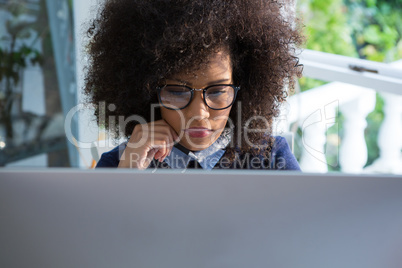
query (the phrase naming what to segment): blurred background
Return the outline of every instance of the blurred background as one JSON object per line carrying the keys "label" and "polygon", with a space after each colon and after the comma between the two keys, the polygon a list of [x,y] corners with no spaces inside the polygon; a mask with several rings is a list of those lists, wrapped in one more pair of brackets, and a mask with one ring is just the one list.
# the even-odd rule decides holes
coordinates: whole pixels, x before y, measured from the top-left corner
{"label": "blurred background", "polygon": [[[293,139],[292,148],[304,171],[314,172],[383,173],[402,174],[402,0],[297,0],[295,7],[298,17],[303,20],[305,34],[307,38],[306,49],[301,56],[301,63],[305,65],[305,76],[299,80],[298,87],[291,96],[278,121],[277,133],[289,136]],[[83,83],[82,75],[85,62],[83,35],[89,18],[95,14],[98,0],[0,0],[0,167],[68,167],[93,168],[101,153],[115,146],[116,142],[108,137],[94,122],[90,109],[78,109],[77,105],[84,101],[81,91]]]}
{"label": "blurred background", "polygon": [[74,24],[72,14],[72,1],[58,1],[32,0],[28,1],[12,0],[1,0],[0,5],[0,112],[0,166],[11,165],[29,166],[68,167],[78,165],[78,159],[73,147],[68,144],[64,130],[64,114],[77,103],[77,96]]}
{"label": "blurred background", "polygon": [[[313,131],[309,138],[314,144],[318,145],[319,155],[325,154],[324,160],[327,165],[310,165],[310,158],[305,149],[306,145],[302,138],[306,135],[306,129],[302,129],[302,121],[307,118],[297,118],[298,122],[291,122],[290,130],[295,133],[295,141],[294,152],[304,168],[301,170],[322,171],[341,171],[357,173],[362,172],[377,172],[402,174],[402,84],[396,85],[395,90],[390,90],[390,86],[379,79],[375,89],[368,87],[376,82],[366,83],[359,77],[343,79],[351,70],[342,70],[345,75],[339,74],[335,67],[348,67],[354,62],[354,58],[372,61],[368,63],[357,61],[355,65],[361,64],[371,66],[371,70],[380,70],[385,66],[373,62],[386,63],[388,68],[384,73],[394,73],[396,77],[402,78],[402,9],[402,0],[297,0],[297,11],[305,26],[304,31],[307,37],[306,48],[311,50],[346,56],[340,59],[331,57],[333,55],[321,55],[320,63],[327,61],[329,71],[328,74],[345,81],[353,81],[354,85],[335,82],[327,82],[311,78],[321,76],[314,74],[320,70],[314,69],[299,80],[299,97],[293,96],[291,102],[305,103],[304,108],[313,102],[322,104],[314,107],[336,106],[327,111],[327,122]],[[322,102],[325,96],[333,96],[326,103]],[[332,114],[328,119],[328,113]],[[371,74],[369,70],[366,74]],[[342,61],[343,65],[338,63]],[[348,66],[344,65],[349,62]]]}

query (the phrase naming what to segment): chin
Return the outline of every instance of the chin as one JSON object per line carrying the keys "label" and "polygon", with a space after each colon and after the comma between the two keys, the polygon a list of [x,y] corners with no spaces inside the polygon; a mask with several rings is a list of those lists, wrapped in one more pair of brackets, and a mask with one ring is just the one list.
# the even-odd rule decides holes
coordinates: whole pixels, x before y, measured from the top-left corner
{"label": "chin", "polygon": [[[186,141],[185,143],[182,143],[183,146],[192,151],[200,151],[205,149],[209,147],[213,142],[212,140],[212,142],[207,138],[193,138],[191,141],[191,142]],[[194,144],[198,145],[196,147],[190,144]]]}

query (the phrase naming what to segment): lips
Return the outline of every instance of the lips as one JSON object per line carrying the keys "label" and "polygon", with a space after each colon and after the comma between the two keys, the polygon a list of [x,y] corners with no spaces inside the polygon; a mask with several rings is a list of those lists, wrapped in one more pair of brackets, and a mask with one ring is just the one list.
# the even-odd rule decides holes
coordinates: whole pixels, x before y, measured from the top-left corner
{"label": "lips", "polygon": [[213,132],[212,130],[204,127],[193,127],[183,130],[191,137],[200,138],[205,137],[209,135]]}

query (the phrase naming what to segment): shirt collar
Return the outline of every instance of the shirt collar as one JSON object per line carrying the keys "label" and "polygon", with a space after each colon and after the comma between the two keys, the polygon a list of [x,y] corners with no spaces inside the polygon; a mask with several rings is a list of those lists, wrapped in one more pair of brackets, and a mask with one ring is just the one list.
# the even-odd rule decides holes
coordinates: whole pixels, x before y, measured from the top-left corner
{"label": "shirt collar", "polygon": [[225,152],[224,148],[230,143],[231,137],[231,130],[224,130],[218,139],[214,143],[204,150],[192,152],[178,143],[172,149],[170,155],[165,158],[164,162],[168,164],[171,168],[176,169],[185,169],[192,158],[197,161],[203,169],[211,170],[221,158]]}

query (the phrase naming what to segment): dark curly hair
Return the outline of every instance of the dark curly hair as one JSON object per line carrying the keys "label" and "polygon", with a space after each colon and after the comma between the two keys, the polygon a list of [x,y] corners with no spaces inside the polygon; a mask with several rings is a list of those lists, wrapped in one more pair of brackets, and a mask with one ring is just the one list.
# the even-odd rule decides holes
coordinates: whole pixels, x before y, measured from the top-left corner
{"label": "dark curly hair", "polygon": [[[151,121],[151,104],[158,103],[156,89],[159,82],[169,76],[205,66],[213,53],[223,49],[231,56],[234,84],[241,86],[236,102],[241,102],[241,117],[243,121],[254,116],[265,117],[271,126],[274,117],[279,115],[279,105],[286,100],[288,88],[293,89],[295,76],[301,75],[301,69],[296,56],[296,48],[302,44],[303,38],[292,14],[283,7],[292,3],[283,3],[279,1],[249,0],[157,0],[153,1],[135,0],[106,0],[96,18],[92,20],[88,32],[88,51],[90,59],[85,78],[85,91],[89,98],[89,102],[97,107],[100,102],[116,104],[114,111],[95,109],[98,125],[101,117],[105,119],[104,125],[114,134],[129,136],[138,122],[130,122],[119,134],[119,123],[109,123],[109,116],[122,116],[126,118],[134,114],[142,116],[147,122]],[[232,139],[232,146],[226,150],[226,157],[233,160],[236,152],[250,152],[254,155],[263,153],[268,155],[273,142],[270,129],[265,133],[255,132],[248,134],[248,140],[255,144],[265,144],[265,148],[256,148],[245,141],[243,124],[234,128],[233,137],[242,137]],[[254,120],[247,126],[253,129],[267,129],[266,124],[260,120]],[[238,106],[235,102],[230,113],[230,117],[233,122],[238,122]],[[159,113],[154,120],[162,119]]]}

